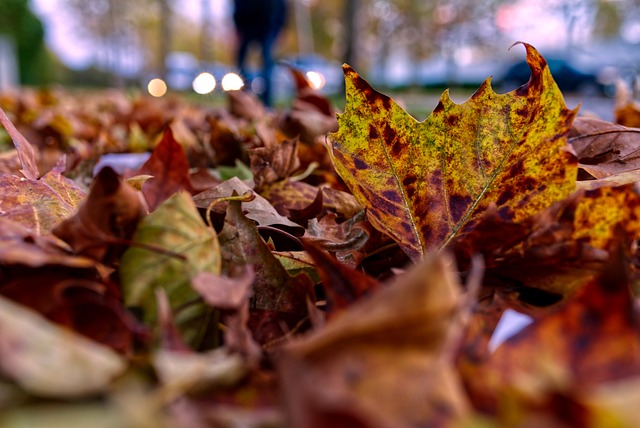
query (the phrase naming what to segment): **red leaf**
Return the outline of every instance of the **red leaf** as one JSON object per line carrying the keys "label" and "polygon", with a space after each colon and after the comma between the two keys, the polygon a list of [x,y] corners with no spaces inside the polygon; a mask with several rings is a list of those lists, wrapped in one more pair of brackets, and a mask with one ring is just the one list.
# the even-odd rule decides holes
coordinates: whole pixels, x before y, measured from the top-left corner
{"label": "red leaf", "polygon": [[331,313],[345,309],[358,299],[364,295],[374,291],[380,287],[380,283],[376,280],[359,271],[352,269],[341,263],[328,254],[309,242],[303,241],[305,248],[315,261],[317,270],[321,277],[323,286],[329,302],[329,306],[328,311]]}
{"label": "red leaf", "polygon": [[154,176],[145,182],[142,188],[142,191],[149,206],[149,210],[153,211],[164,201],[177,192],[183,189],[190,191],[192,187],[189,176],[189,163],[187,158],[181,145],[176,141],[170,128],[166,128],[162,139],[153,152],[151,156],[138,172],[138,174],[146,174]]}

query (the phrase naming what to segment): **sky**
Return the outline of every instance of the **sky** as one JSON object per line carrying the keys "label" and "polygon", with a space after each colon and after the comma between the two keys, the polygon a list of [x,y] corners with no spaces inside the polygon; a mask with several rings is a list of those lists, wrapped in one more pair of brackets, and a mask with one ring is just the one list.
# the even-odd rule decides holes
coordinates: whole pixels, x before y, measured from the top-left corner
{"label": "sky", "polygon": [[[563,46],[567,37],[562,16],[549,12],[545,4],[555,0],[520,0],[501,8],[496,17],[496,24],[507,35],[507,39],[515,41],[520,40],[528,42],[541,49]],[[91,65],[94,59],[94,48],[88,41],[80,39],[74,31],[74,24],[77,17],[66,14],[60,4],[65,0],[31,0],[34,11],[39,15],[46,25],[47,36],[47,44],[59,57],[66,65],[76,68],[83,68]],[[174,0],[176,4],[176,11],[197,21],[202,0]],[[209,0],[215,19],[219,20],[227,19],[231,9],[231,0]],[[574,36],[574,42],[579,42],[587,38],[589,34],[582,34],[579,30]],[[577,28],[588,28],[582,22]]]}
{"label": "sky", "polygon": [[[77,18],[65,12],[60,0],[31,0],[33,10],[44,22],[46,29],[46,42],[50,49],[68,66],[75,68],[87,68],[94,60],[94,53],[95,49],[91,44],[79,37],[74,31],[74,23]],[[175,0],[176,5],[175,10],[184,15],[196,21],[199,15],[201,0]],[[210,0],[214,19],[224,19],[230,8],[230,0]]]}

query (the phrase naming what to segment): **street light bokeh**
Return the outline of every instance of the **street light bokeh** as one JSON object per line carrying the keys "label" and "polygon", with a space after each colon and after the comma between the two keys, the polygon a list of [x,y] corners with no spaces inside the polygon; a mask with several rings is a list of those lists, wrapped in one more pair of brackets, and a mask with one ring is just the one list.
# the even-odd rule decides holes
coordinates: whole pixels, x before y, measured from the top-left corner
{"label": "street light bokeh", "polygon": [[147,86],[149,94],[155,97],[161,97],[165,95],[167,91],[167,85],[162,79],[158,78],[153,78],[155,79],[150,80]]}
{"label": "street light bokeh", "polygon": [[222,79],[221,83],[223,91],[233,91],[242,89],[244,86],[244,82],[242,78],[238,74],[234,73],[226,73]]}
{"label": "street light bokeh", "polygon": [[216,85],[216,80],[214,76],[210,73],[206,72],[202,72],[194,79],[192,85],[195,92],[202,95],[207,94],[211,92],[215,89]]}

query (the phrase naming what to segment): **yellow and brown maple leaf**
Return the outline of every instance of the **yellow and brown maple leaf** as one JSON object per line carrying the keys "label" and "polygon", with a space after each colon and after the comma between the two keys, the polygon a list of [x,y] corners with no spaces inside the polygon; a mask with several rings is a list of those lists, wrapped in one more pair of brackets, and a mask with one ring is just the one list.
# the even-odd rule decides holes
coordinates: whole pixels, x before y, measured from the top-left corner
{"label": "yellow and brown maple leaf", "polygon": [[497,94],[490,88],[490,78],[463,104],[455,104],[445,92],[431,115],[424,122],[418,122],[387,96],[377,92],[349,66],[344,66],[347,100],[345,112],[339,116],[339,130],[329,135],[333,160],[337,171],[361,204],[365,206],[371,223],[380,230],[390,235],[413,260],[418,260],[427,252],[445,247],[454,239],[472,228],[477,219],[491,206],[495,205],[501,218],[517,222],[568,196],[574,191],[577,168],[575,158],[566,151],[567,135],[576,112],[568,109],[543,57],[530,45],[524,43],[532,76],[527,84],[507,94]]}

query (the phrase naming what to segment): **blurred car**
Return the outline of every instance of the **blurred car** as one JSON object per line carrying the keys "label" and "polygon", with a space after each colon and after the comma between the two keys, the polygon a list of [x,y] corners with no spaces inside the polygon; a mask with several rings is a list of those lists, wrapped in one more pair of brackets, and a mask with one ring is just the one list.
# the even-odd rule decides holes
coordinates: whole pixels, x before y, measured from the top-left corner
{"label": "blurred car", "polygon": [[321,84],[316,85],[316,89],[328,94],[334,94],[342,91],[343,81],[343,74],[341,64],[335,61],[331,61],[319,55],[302,55],[285,59],[283,63],[288,64],[300,70],[306,74],[315,73],[321,77]]}
{"label": "blurred car", "polygon": [[[590,96],[601,95],[609,95],[610,91],[606,84],[601,83],[598,74],[579,70],[574,67],[567,61],[563,59],[553,59],[546,58],[549,69],[560,90],[569,93],[577,93]],[[528,82],[531,75],[531,71],[526,61],[520,61],[510,66],[500,77],[496,79],[495,86],[504,91],[510,91]]]}

